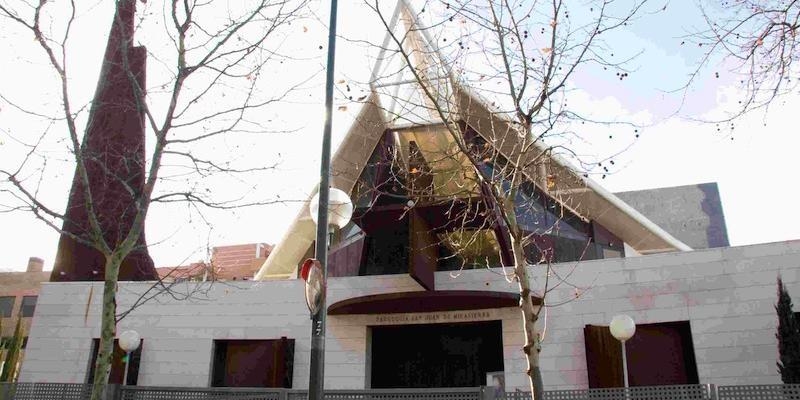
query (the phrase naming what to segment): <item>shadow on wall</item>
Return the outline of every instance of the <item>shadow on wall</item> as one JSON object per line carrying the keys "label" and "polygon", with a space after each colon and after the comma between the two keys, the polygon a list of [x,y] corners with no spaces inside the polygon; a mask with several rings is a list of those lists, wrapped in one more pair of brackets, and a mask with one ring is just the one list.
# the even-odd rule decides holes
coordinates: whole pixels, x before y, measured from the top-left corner
{"label": "shadow on wall", "polygon": [[708,217],[709,222],[706,231],[706,235],[708,243],[708,247],[712,248],[729,246],[729,242],[723,209],[718,187],[716,183],[707,183],[697,185],[698,189],[703,193],[703,198],[701,202],[701,209]]}

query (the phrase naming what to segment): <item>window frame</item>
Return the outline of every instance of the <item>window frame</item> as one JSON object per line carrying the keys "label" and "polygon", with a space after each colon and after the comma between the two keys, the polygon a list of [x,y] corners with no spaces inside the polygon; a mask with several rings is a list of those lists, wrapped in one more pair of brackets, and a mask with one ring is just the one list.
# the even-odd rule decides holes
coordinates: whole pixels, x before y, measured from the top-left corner
{"label": "window frame", "polygon": [[[16,300],[16,296],[0,296],[0,318],[9,318],[14,315],[14,311]],[[10,304],[7,308],[3,307],[4,304],[8,304],[6,300],[10,299]]]}
{"label": "window frame", "polygon": [[[29,318],[34,316],[35,311],[38,301],[38,295],[29,295],[27,296],[22,296],[22,301],[21,299],[19,314],[24,318]],[[26,304],[26,299],[30,299],[33,298],[33,304]]]}

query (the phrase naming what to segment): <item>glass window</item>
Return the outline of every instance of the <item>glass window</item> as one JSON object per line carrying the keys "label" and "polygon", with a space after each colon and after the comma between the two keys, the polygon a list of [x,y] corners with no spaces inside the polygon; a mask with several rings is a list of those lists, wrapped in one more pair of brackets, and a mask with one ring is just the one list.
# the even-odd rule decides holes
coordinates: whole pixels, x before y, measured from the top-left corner
{"label": "glass window", "polygon": [[2,296],[0,299],[0,317],[5,317],[3,318],[11,317],[15,301],[15,296]]}
{"label": "glass window", "polygon": [[445,246],[452,259],[450,262],[445,263],[440,270],[465,269],[493,267],[501,266],[500,248],[493,230],[483,230],[458,230],[439,234],[439,239]]}
{"label": "glass window", "polygon": [[39,296],[23,296],[21,310],[22,317],[33,317],[35,309],[38,297]]}
{"label": "glass window", "polygon": [[596,222],[592,224],[594,241],[597,245],[598,251],[603,258],[617,258],[624,257],[624,243],[612,233]]}
{"label": "glass window", "polygon": [[527,232],[531,232],[542,233],[551,227],[547,224],[546,212],[541,195],[532,183],[526,182],[522,184],[517,192],[515,203],[515,212],[520,229]]}
{"label": "glass window", "polygon": [[360,268],[359,275],[363,276],[368,275],[377,275],[400,274],[408,273],[409,269],[409,246],[410,240],[407,218],[395,223],[389,228],[384,228],[366,237],[364,261]]}

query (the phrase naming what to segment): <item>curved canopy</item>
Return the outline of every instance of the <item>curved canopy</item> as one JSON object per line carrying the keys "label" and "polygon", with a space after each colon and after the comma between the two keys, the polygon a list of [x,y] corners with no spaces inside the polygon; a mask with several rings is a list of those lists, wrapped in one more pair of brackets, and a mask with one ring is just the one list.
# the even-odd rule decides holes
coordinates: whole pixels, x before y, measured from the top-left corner
{"label": "curved canopy", "polygon": [[[515,293],[492,291],[464,290],[448,290],[446,291],[423,291],[388,293],[351,298],[334,303],[328,309],[328,315],[367,314],[387,314],[471,310],[495,308],[517,307],[519,303],[519,295]],[[534,305],[542,304],[540,298],[534,296],[533,301]]]}

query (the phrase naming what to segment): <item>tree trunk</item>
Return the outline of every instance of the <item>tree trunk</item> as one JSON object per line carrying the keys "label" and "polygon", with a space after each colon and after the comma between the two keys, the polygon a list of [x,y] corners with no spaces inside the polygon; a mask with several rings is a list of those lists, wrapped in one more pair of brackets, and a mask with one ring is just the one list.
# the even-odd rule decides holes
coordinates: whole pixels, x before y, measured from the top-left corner
{"label": "tree trunk", "polygon": [[535,312],[531,292],[527,268],[527,263],[521,241],[518,235],[511,234],[511,239],[515,265],[514,272],[518,282],[520,297],[520,305],[525,335],[525,343],[523,349],[526,356],[527,366],[526,372],[529,378],[532,400],[544,400],[544,392],[541,371],[539,367],[539,354],[540,350],[539,339],[536,332],[535,325],[538,319],[538,312]]}
{"label": "tree trunk", "polygon": [[103,400],[105,396],[110,370],[114,346],[114,341],[116,334],[116,293],[117,279],[121,262],[123,258],[115,254],[106,256],[106,269],[102,304],[101,323],[101,330],[99,346],[94,375],[91,400]]}

